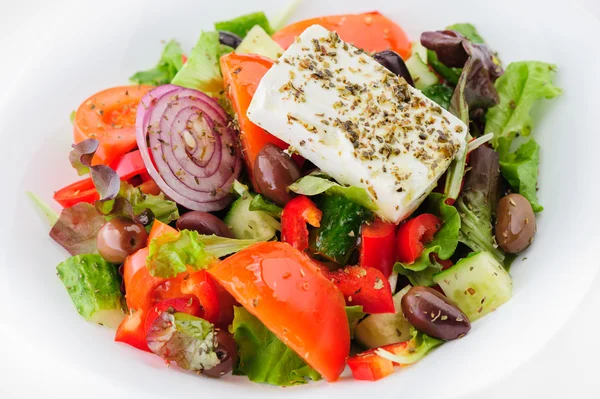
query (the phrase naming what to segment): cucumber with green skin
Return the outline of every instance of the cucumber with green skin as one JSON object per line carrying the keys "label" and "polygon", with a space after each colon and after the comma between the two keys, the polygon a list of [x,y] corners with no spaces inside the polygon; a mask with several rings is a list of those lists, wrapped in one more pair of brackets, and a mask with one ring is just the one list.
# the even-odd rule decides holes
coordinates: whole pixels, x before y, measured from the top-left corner
{"label": "cucumber with green skin", "polygon": [[320,195],[315,201],[318,208],[322,211],[323,215],[318,229],[312,231],[310,242],[310,249],[320,255],[341,265],[346,265],[357,243],[362,223],[371,219],[372,215],[371,211],[351,201],[345,197],[337,195]]}
{"label": "cucumber with green skin", "polygon": [[453,266],[433,276],[433,280],[441,287],[447,297],[451,300],[466,314],[470,321],[474,321],[499,307],[510,299],[512,295],[512,278],[499,261],[490,253],[486,251],[473,253],[459,261]]}
{"label": "cucumber with green skin", "polygon": [[123,297],[120,288],[120,279],[116,266],[107,262],[98,253],[72,256],[57,266],[57,274],[65,286],[79,314],[85,319],[112,328],[116,328],[125,316],[122,306]]}

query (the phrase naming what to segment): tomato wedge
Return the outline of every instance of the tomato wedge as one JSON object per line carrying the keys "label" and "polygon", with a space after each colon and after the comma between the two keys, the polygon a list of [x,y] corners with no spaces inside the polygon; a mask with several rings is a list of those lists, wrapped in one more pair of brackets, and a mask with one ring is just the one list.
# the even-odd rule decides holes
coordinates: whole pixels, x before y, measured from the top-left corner
{"label": "tomato wedge", "polygon": [[74,121],[74,142],[78,143],[87,139],[92,138],[99,140],[99,147],[91,164],[101,164],[110,165],[112,161],[137,147],[135,129],[137,109],[139,102],[144,95],[154,87],[150,86],[135,85],[133,86],[123,86],[110,88],[97,93],[84,101],[77,110]]}
{"label": "tomato wedge", "polygon": [[[246,113],[255,92],[261,79],[273,64],[272,60],[253,54],[245,54],[232,53],[222,56],[220,62],[227,95],[231,101],[239,123],[240,137],[242,145],[242,153],[253,183],[254,179],[253,171],[255,159],[262,148],[268,143],[272,143],[283,149],[289,147],[286,143],[267,132],[250,121],[247,117]],[[256,190],[256,184],[253,185]]]}
{"label": "tomato wedge", "polygon": [[288,244],[279,242],[266,242],[256,244],[226,259],[208,272],[249,311],[328,381],[337,381],[345,366],[345,361],[350,349],[350,338],[344,300],[338,289],[319,271],[317,266],[309,257]]}
{"label": "tomato wedge", "polygon": [[421,256],[424,248],[423,244],[432,240],[435,233],[440,229],[442,222],[439,218],[432,214],[422,214],[408,221],[398,227],[397,240],[398,260],[403,263],[412,263]]}
{"label": "tomato wedge", "polygon": [[307,28],[316,24],[320,25],[331,31],[336,31],[341,39],[369,52],[376,52],[390,49],[396,51],[405,60],[411,56],[411,44],[406,34],[395,22],[375,11],[365,13],[328,16],[304,20],[285,27],[273,35],[273,39],[285,49],[289,47],[297,37]]}

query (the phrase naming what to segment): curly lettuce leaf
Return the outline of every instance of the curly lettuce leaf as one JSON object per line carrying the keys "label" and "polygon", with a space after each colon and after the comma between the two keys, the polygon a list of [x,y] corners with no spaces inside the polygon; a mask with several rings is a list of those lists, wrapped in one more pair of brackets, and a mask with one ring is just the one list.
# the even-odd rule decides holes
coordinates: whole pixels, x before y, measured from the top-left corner
{"label": "curly lettuce leaf", "polygon": [[221,56],[234,50],[219,43],[219,32],[202,32],[187,61],[172,79],[171,83],[176,85],[201,91],[214,97],[221,97],[224,90],[222,77],[219,62]]}
{"label": "curly lettuce leaf", "polygon": [[225,31],[233,33],[244,39],[247,34],[255,25],[259,25],[261,27],[270,35],[274,33],[268,20],[264,12],[256,12],[244,15],[243,15],[227,21],[216,22],[214,25],[216,31]]}
{"label": "curly lettuce leaf", "polygon": [[537,198],[537,185],[540,146],[533,138],[528,141],[520,145],[515,152],[504,154],[500,164],[502,174],[506,179],[514,190],[528,199],[535,213],[543,210],[543,206],[540,205]]}
{"label": "curly lettuce leaf", "polygon": [[147,333],[148,348],[154,353],[168,361],[174,361],[182,369],[193,371],[200,371],[210,369],[219,364],[219,359],[215,351],[215,332],[212,324],[202,319],[185,313],[173,313],[165,311],[153,322]]}
{"label": "curly lettuce leaf", "polygon": [[499,168],[499,156],[494,150],[486,146],[482,146],[471,152],[470,162],[471,170],[467,173],[463,190],[455,204],[461,219],[459,240],[474,251],[486,251],[493,255],[499,262],[504,262],[505,254],[498,248],[493,231],[492,218],[500,197],[502,193]]}
{"label": "curly lettuce leaf", "polygon": [[519,136],[529,136],[533,127],[533,123],[530,112],[534,104],[542,98],[550,99],[559,95],[562,91],[552,83],[556,70],[556,65],[535,61],[512,62],[507,68],[503,76],[498,79],[495,84],[500,100],[498,105],[490,109],[487,114],[485,133],[495,133],[492,142],[494,148],[500,148],[502,152],[508,151],[513,140]]}
{"label": "curly lettuce leaf", "polygon": [[132,205],[134,214],[138,215],[149,209],[155,218],[163,223],[167,224],[172,221],[176,220],[180,217],[177,205],[174,201],[168,200],[162,192],[158,195],[145,194],[141,192],[141,190],[126,183],[123,183],[121,188],[120,195],[123,197]]}
{"label": "curly lettuce leaf", "polygon": [[328,179],[314,175],[309,175],[303,177],[288,187],[290,191],[294,192],[301,195],[312,196],[318,195],[324,193],[328,195],[339,195],[344,197],[351,201],[368,209],[374,211],[378,210],[377,206],[366,191],[362,188],[352,186],[346,187]]}
{"label": "curly lettuce leaf", "polygon": [[314,381],[320,380],[321,376],[313,369],[305,363],[303,359],[281,341],[254,316],[242,307],[234,307],[234,319],[229,331],[233,334],[238,349],[239,361],[234,370],[235,375],[246,375],[252,382],[266,383],[279,386],[287,386],[305,384],[307,377]]}
{"label": "curly lettuce leaf", "polygon": [[105,222],[104,216],[100,214],[93,205],[81,202],[72,207],[63,209],[59,218],[49,233],[50,237],[68,251],[71,255],[88,254],[96,252],[96,238],[99,231]]}
{"label": "curly lettuce leaf", "polygon": [[413,286],[421,285],[429,286],[434,284],[432,279],[433,275],[440,271],[442,267],[431,254],[436,254],[442,260],[448,260],[454,253],[458,244],[459,233],[461,226],[461,218],[456,208],[446,203],[447,196],[437,193],[433,193],[428,197],[425,211],[433,214],[440,218],[443,222],[442,226],[435,234],[433,240],[425,244],[423,252],[419,258],[414,263],[410,264],[396,263],[394,267],[394,271],[406,276]]}
{"label": "curly lettuce leaf", "polygon": [[200,235],[197,231],[183,230],[176,234],[167,233],[153,239],[149,245],[149,254],[146,260],[146,265],[151,274],[156,277],[169,278],[186,271],[188,266],[195,270],[207,269],[211,264],[219,258],[239,251],[258,242],[250,239],[243,240],[221,237],[214,235]]}
{"label": "curly lettuce leaf", "polygon": [[183,65],[182,58],[183,52],[178,42],[174,40],[171,40],[166,43],[158,63],[155,67],[144,71],[139,71],[129,78],[131,82],[146,85],[158,86],[170,83],[179,70],[181,69]]}
{"label": "curly lettuce leaf", "polygon": [[92,166],[92,161],[99,145],[99,141],[95,139],[88,139],[72,145],[73,150],[69,153],[69,160],[72,166],[75,168],[79,175],[90,173],[92,179],[101,201],[113,199],[118,195],[120,188],[120,179],[117,173],[111,167],[104,165],[98,165]]}

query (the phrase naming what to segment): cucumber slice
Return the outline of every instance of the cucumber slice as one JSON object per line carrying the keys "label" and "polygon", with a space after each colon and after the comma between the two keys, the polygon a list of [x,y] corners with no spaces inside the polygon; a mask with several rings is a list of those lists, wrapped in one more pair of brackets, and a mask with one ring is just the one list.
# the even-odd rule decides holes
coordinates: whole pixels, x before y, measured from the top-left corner
{"label": "cucumber slice", "polygon": [[494,310],[509,300],[512,295],[512,279],[501,263],[496,260],[489,252],[483,251],[462,259],[450,268],[433,276],[433,280],[442,288],[446,296],[450,299],[473,321]]}
{"label": "cucumber slice", "polygon": [[116,328],[124,318],[125,314],[122,308],[122,295],[120,289],[120,279],[116,266],[108,263],[100,255],[94,254],[72,256],[57,266],[57,274],[65,286],[79,314],[85,319],[112,328]]}
{"label": "cucumber slice", "polygon": [[261,55],[274,60],[279,58],[285,50],[269,36],[265,30],[260,25],[255,25],[247,34],[246,36],[235,50],[235,52],[244,54],[245,53],[249,53]]}
{"label": "cucumber slice", "polygon": [[408,285],[393,296],[393,299],[396,313],[392,314],[376,314],[368,316],[358,324],[355,330],[355,337],[358,343],[367,348],[374,348],[385,345],[406,341],[411,339],[410,329],[411,325],[405,318],[401,309],[401,301],[403,297],[412,286]]}
{"label": "cucumber slice", "polygon": [[413,42],[412,48],[412,52],[413,56],[415,54],[419,56],[422,61],[428,60],[427,59],[427,48],[424,47],[420,42],[421,41],[415,41],[417,42]]}
{"label": "cucumber slice", "polygon": [[245,193],[234,202],[224,219],[225,224],[230,228],[235,238],[240,239],[253,239],[261,241],[267,241],[274,237],[276,233],[276,228],[275,223],[279,223],[273,217],[262,211],[252,211],[249,209],[253,198],[250,193]]}
{"label": "cucumber slice", "polygon": [[439,83],[439,79],[434,73],[430,71],[428,66],[426,62],[425,63],[418,53],[414,53],[405,63],[409,71],[417,89],[422,90],[427,87],[435,84]]}

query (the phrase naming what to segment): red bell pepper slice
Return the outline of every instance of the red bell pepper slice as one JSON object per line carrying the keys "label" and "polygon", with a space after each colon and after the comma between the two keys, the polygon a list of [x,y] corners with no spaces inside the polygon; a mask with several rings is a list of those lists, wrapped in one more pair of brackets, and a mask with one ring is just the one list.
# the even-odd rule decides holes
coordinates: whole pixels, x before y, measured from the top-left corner
{"label": "red bell pepper slice", "polygon": [[314,227],[319,227],[322,216],[322,213],[308,197],[304,196],[297,196],[287,203],[282,212],[281,221],[282,228],[281,233],[281,240],[288,243],[300,251],[304,251],[308,248],[309,240],[309,235],[307,223]]}
{"label": "red bell pepper slice", "polygon": [[110,166],[120,176],[121,180],[128,180],[134,176],[139,175],[146,172],[146,168],[139,149],[134,151],[130,152],[123,155],[113,162]]}
{"label": "red bell pepper slice", "polygon": [[336,285],[343,295],[348,306],[357,305],[362,306],[364,312],[372,314],[383,313],[394,313],[395,309],[390,285],[388,280],[380,270],[371,267],[349,266],[334,272],[329,271],[324,265],[321,269],[327,278]]}
{"label": "red bell pepper slice", "polygon": [[[375,348],[349,358],[347,362],[354,378],[358,380],[376,381],[391,374],[394,370],[394,366],[400,365],[392,361],[384,358],[376,354],[375,351],[379,348]],[[399,343],[384,346],[380,348],[397,355],[404,355],[410,350],[408,341]]]}
{"label": "red bell pepper slice", "polygon": [[146,339],[145,322],[146,312],[140,311],[134,311],[124,319],[118,327],[115,336],[115,341],[125,343],[143,351],[151,352],[148,347]]}
{"label": "red bell pepper slice", "polygon": [[55,192],[53,197],[59,204],[65,208],[71,207],[81,202],[93,203],[100,198],[98,193],[91,178],[82,180],[69,185]]}
{"label": "red bell pepper slice", "polygon": [[409,264],[412,263],[421,256],[424,248],[423,244],[432,241],[434,234],[442,227],[442,222],[439,218],[432,214],[422,214],[406,222],[399,227],[397,235],[397,241],[398,261]]}
{"label": "red bell pepper slice", "polygon": [[[81,202],[93,203],[99,199],[99,195],[91,178],[89,178],[69,185],[57,191],[54,195],[54,199],[65,208],[71,207]],[[146,168],[144,164],[139,149],[125,154],[113,162],[111,166],[118,174],[122,180],[128,180],[135,176],[146,172]],[[143,192],[153,190],[149,183]]]}
{"label": "red bell pepper slice", "polygon": [[176,312],[186,313],[198,317],[203,317],[203,310],[199,300],[195,296],[189,295],[176,298],[167,299],[159,302],[147,312],[145,324],[145,329],[146,333],[152,325],[156,318],[160,316],[164,312],[171,309]]}
{"label": "red bell pepper slice", "polygon": [[377,218],[369,224],[364,224],[361,229],[361,239],[360,266],[367,267],[373,267],[381,271],[387,279],[391,275],[396,259],[396,225],[385,222]]}

